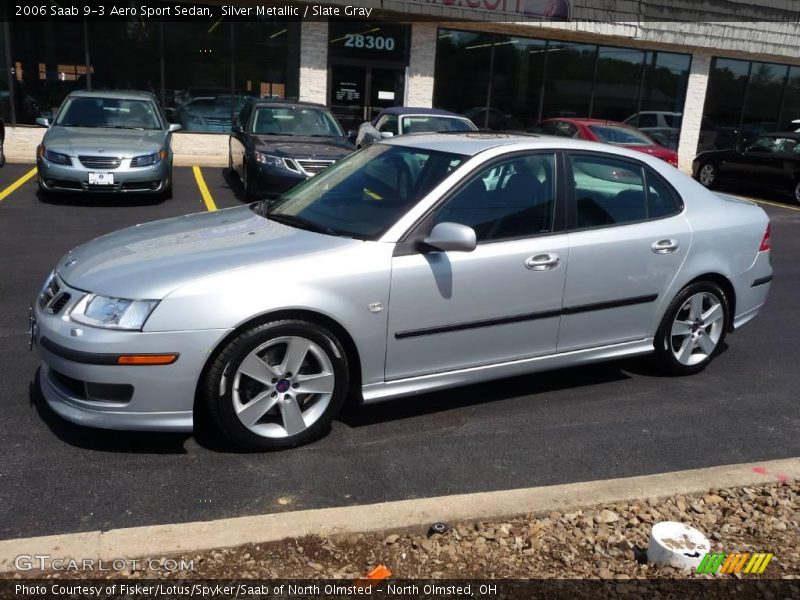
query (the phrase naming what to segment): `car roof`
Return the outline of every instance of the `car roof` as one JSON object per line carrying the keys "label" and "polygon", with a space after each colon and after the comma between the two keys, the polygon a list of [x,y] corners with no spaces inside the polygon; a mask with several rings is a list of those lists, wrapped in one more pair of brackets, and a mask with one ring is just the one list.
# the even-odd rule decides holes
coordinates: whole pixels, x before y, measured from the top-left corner
{"label": "car roof", "polygon": [[562,121],[570,123],[591,124],[596,124],[620,126],[627,128],[632,128],[625,123],[601,119],[566,117],[554,117],[542,121],[543,124],[545,122]]}
{"label": "car roof", "polygon": [[454,132],[450,133],[423,133],[398,136],[379,143],[473,156],[490,149],[501,146],[521,146],[527,150],[553,150],[557,149],[597,151],[622,155],[639,159],[647,155],[617,146],[565,137],[525,133]]}
{"label": "car roof", "polygon": [[155,94],[147,91],[127,90],[78,90],[70,93],[68,97],[94,97],[101,98],[124,99],[155,100]]}
{"label": "car roof", "polygon": [[434,115],[464,118],[462,115],[441,109],[420,107],[409,107],[400,106],[396,107],[385,108],[381,112],[381,114],[388,114],[401,116],[404,115]]}
{"label": "car roof", "polygon": [[250,98],[247,102],[254,106],[293,106],[310,107],[327,109],[326,105],[316,103],[286,99],[256,98]]}
{"label": "car roof", "polygon": [[796,132],[792,131],[793,132],[765,132],[757,135],[757,137],[766,137],[764,136],[772,137],[776,137],[787,138],[791,139],[800,140],[800,132]]}

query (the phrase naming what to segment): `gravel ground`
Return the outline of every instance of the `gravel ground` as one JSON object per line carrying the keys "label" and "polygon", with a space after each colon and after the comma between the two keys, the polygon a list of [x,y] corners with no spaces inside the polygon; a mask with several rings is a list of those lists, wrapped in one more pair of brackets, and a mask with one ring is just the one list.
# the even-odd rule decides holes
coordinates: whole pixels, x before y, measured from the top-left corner
{"label": "gravel ground", "polygon": [[[194,561],[194,571],[175,572],[168,576],[199,578],[321,578],[352,579],[362,577],[378,564],[387,565],[394,578],[587,578],[613,579],[707,577],[735,577],[731,575],[702,575],[644,563],[651,524],[665,520],[682,521],[699,529],[711,539],[713,552],[770,552],[776,554],[761,577],[800,579],[800,482],[781,482],[747,487],[711,490],[705,494],[648,499],[585,508],[565,513],[556,512],[513,519],[449,525],[449,532],[429,536],[392,534],[385,538],[366,535],[328,538],[308,537],[267,544],[252,545],[181,556]],[[74,572],[24,573],[24,577],[115,577],[119,573]],[[154,571],[123,572],[124,577],[149,578],[166,576]]]}

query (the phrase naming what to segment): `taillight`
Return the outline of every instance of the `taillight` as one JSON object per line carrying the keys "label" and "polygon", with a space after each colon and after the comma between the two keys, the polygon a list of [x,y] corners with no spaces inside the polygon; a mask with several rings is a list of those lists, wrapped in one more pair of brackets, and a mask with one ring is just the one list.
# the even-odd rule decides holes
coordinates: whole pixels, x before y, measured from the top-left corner
{"label": "taillight", "polygon": [[671,154],[673,155],[668,155],[664,160],[673,167],[678,168],[679,165],[678,156],[677,154]]}
{"label": "taillight", "polygon": [[768,224],[760,246],[759,251],[767,251],[771,250],[771,224]]}

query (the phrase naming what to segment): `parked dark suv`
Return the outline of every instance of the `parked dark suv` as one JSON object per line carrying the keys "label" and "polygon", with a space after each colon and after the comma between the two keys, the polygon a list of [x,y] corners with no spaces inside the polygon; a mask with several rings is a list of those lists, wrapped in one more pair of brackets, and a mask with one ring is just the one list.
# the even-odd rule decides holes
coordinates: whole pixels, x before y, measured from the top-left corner
{"label": "parked dark suv", "polygon": [[249,200],[261,196],[276,197],[308,178],[318,173],[353,151],[354,147],[346,137],[340,125],[326,107],[317,104],[263,99],[252,99],[245,104],[234,122],[229,140],[229,169],[239,175],[244,188],[245,199]]}

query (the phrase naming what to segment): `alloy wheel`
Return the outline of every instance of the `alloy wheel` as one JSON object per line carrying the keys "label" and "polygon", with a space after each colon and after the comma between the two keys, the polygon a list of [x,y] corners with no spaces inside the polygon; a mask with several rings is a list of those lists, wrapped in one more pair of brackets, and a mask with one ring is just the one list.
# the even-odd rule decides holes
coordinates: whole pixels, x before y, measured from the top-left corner
{"label": "alloy wheel", "polygon": [[[248,354],[238,367],[232,381],[232,400],[234,411],[243,425],[257,435],[269,438],[285,438],[297,435],[312,426],[323,414],[331,401],[335,386],[334,367],[328,354],[318,345],[309,339],[298,336],[276,337],[261,345]],[[225,377],[220,384],[220,395],[225,387]]]}
{"label": "alloy wheel", "polygon": [[677,361],[684,366],[694,366],[707,360],[715,351],[723,334],[725,312],[721,300],[713,294],[706,292],[699,292],[689,297],[677,312],[671,328],[671,333],[668,339],[669,349]]}
{"label": "alloy wheel", "polygon": [[795,202],[800,203],[800,181],[797,181],[795,185],[794,192],[794,198]]}
{"label": "alloy wheel", "polygon": [[716,168],[711,164],[706,164],[702,166],[699,175],[700,182],[704,187],[709,187],[714,184],[716,177]]}

